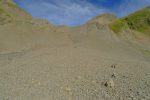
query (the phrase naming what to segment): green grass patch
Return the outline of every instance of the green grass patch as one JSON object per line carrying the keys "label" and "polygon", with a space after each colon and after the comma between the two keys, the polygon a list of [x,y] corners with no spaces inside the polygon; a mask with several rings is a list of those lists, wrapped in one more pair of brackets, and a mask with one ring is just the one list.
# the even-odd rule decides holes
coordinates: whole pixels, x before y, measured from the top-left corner
{"label": "green grass patch", "polygon": [[0,0],[0,15],[4,16],[8,16],[8,15],[2,8],[2,0]]}
{"label": "green grass patch", "polygon": [[150,57],[150,51],[148,50],[142,50],[143,54],[148,57]]}
{"label": "green grass patch", "polygon": [[109,25],[112,30],[116,33],[120,32],[122,29],[127,27],[133,30],[134,30],[144,33],[148,35],[150,35],[150,7],[146,7],[148,8],[145,8],[141,10],[127,16],[122,18],[118,19],[115,21],[111,23],[109,24],[111,25]]}
{"label": "green grass patch", "polygon": [[0,7],[0,15],[3,16],[9,17],[11,16]]}
{"label": "green grass patch", "polygon": [[122,19],[120,19],[116,20],[116,21],[111,23],[110,26],[111,29],[116,33],[120,32],[121,30],[122,29],[126,27],[127,26],[126,22]]}

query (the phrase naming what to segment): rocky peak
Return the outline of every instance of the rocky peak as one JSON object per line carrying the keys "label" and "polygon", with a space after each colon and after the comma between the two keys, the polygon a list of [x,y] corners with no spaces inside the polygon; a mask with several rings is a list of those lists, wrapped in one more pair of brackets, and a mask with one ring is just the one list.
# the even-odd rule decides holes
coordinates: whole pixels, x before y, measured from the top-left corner
{"label": "rocky peak", "polygon": [[109,13],[105,13],[105,14],[100,15],[96,17],[87,23],[96,23],[103,24],[107,24],[117,19],[118,18],[114,15]]}

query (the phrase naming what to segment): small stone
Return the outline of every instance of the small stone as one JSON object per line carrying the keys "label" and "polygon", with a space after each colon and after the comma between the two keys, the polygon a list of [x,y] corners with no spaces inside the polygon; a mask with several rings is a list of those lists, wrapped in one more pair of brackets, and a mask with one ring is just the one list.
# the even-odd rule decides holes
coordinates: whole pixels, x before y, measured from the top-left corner
{"label": "small stone", "polygon": [[128,89],[131,91],[132,91],[132,89]]}
{"label": "small stone", "polygon": [[110,67],[115,69],[116,67],[116,65],[110,65],[112,66]]}
{"label": "small stone", "polygon": [[140,95],[140,92],[138,90],[137,95]]}
{"label": "small stone", "polygon": [[108,80],[110,81],[105,82],[104,86],[107,87],[114,88],[115,85],[112,79]]}
{"label": "small stone", "polygon": [[114,72],[111,76],[111,78],[116,78],[116,74]]}
{"label": "small stone", "polygon": [[109,80],[110,86],[112,89],[115,85],[112,79]]}
{"label": "small stone", "polygon": [[124,98],[123,97],[119,97],[119,100],[124,100]]}
{"label": "small stone", "polygon": [[68,87],[67,87],[64,89],[68,92],[70,92],[72,90]]}
{"label": "small stone", "polygon": [[139,95],[146,94],[140,90],[138,90],[137,93],[137,95]]}
{"label": "small stone", "polygon": [[96,83],[93,79],[92,83]]}
{"label": "small stone", "polygon": [[136,100],[132,94],[130,94],[129,99],[130,100]]}
{"label": "small stone", "polygon": [[104,95],[104,99],[106,100],[110,100],[110,96],[106,93]]}
{"label": "small stone", "polygon": [[134,97],[131,93],[129,97],[133,98]]}
{"label": "small stone", "polygon": [[82,79],[82,77],[80,76],[76,77],[79,79]]}
{"label": "small stone", "polygon": [[108,87],[108,82],[107,82],[103,85],[106,87]]}
{"label": "small stone", "polygon": [[145,100],[150,100],[150,97],[148,96],[143,96],[143,98],[147,99]]}

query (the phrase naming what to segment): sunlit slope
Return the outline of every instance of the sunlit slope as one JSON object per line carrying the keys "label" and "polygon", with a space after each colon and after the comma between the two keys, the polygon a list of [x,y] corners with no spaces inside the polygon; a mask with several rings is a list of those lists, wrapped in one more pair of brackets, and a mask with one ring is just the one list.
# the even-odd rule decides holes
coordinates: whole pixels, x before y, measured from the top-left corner
{"label": "sunlit slope", "polygon": [[27,19],[31,19],[31,17],[27,12],[23,10],[19,7],[11,0],[0,0],[0,15],[2,15],[2,14],[10,17],[16,19],[25,19],[23,20]]}
{"label": "sunlit slope", "polygon": [[[11,1],[5,1],[1,2],[2,6],[1,7],[3,16],[2,14],[0,17],[0,26],[1,24],[0,31],[0,53],[20,52],[22,51],[29,50],[37,48],[41,48],[48,47],[48,48],[59,47],[57,48],[64,46],[68,48],[68,47],[81,48],[91,49],[95,51],[99,51],[100,54],[105,56],[107,58],[111,58],[120,59],[119,57],[121,57],[121,59],[129,59],[129,58],[134,59],[134,58],[139,59],[143,59],[143,57],[141,53],[138,49],[133,47],[132,45],[127,42],[122,40],[114,33],[110,30],[109,25],[111,23],[116,20],[115,16],[111,14],[104,14],[96,17],[91,20],[85,24],[81,26],[75,27],[65,27],[55,26],[49,23],[45,20],[40,20],[32,18],[29,14],[25,12],[18,7]],[[8,5],[12,5],[12,6],[8,6]]]}
{"label": "sunlit slope", "polygon": [[1,53],[14,52],[18,52],[23,50],[27,50],[32,48],[41,46],[46,45],[52,45],[54,46],[64,43],[66,37],[61,34],[59,34],[56,32],[54,32],[55,28],[55,27],[46,20],[36,19],[32,18],[29,14],[20,8],[11,0],[0,0],[0,51]]}
{"label": "sunlit slope", "polygon": [[126,28],[130,28],[129,29],[137,31],[143,33],[147,35],[150,35],[150,7],[147,7],[143,9],[127,16],[122,18],[118,19],[110,24],[110,28],[116,33],[117,33]]}

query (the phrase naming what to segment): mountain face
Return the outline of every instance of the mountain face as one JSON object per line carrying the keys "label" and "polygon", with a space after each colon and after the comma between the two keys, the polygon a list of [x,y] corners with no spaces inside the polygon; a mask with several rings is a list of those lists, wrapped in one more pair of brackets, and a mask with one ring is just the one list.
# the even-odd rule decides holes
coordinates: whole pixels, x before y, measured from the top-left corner
{"label": "mountain face", "polygon": [[77,100],[75,99],[84,100],[150,100],[150,66],[150,39],[149,32],[150,24],[149,7],[143,9],[125,17],[119,19],[115,16],[111,14],[105,14],[98,16],[85,24],[81,26],[76,27],[56,26],[48,22],[47,20],[35,19],[26,12],[20,8],[11,0],[0,0],[0,100]]}
{"label": "mountain face", "polygon": [[110,24],[110,27],[113,31],[118,33],[120,31],[124,28],[129,28],[129,29],[137,31],[145,34],[150,35],[150,7],[147,7],[143,9],[127,16],[123,18],[117,20]]}
{"label": "mountain face", "polygon": [[21,19],[25,20],[26,19],[30,19],[31,17],[28,13],[20,8],[11,0],[0,0],[0,14],[2,14],[6,17],[10,17],[16,19]]}
{"label": "mountain face", "polygon": [[103,15],[98,16],[87,23],[97,23],[95,22],[102,24],[107,24],[117,19],[117,17],[109,13],[104,13],[106,14],[101,14]]}

